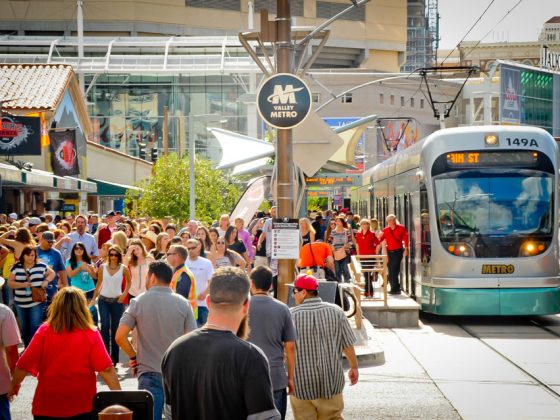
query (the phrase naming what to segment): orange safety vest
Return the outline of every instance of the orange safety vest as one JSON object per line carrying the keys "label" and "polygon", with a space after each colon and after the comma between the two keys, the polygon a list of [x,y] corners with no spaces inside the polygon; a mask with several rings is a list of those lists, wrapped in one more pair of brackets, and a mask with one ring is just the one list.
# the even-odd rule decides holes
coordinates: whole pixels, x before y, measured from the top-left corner
{"label": "orange safety vest", "polygon": [[196,288],[196,284],[194,276],[192,272],[185,266],[179,269],[173,274],[170,286],[173,291],[176,292],[177,284],[181,277],[182,273],[186,273],[189,277],[191,281],[191,285],[190,290],[188,295],[188,299],[191,305],[194,315],[195,319],[199,318],[198,317],[197,298]]}

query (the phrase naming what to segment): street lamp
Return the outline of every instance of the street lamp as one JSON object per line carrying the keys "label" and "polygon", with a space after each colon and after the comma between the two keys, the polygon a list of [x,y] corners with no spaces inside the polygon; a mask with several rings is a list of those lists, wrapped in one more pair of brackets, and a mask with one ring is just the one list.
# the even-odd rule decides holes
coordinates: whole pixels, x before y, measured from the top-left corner
{"label": "street lamp", "polygon": [[189,189],[190,219],[195,221],[196,209],[195,184],[195,139],[194,132],[192,128],[193,123],[195,120],[207,122],[221,122],[220,116],[216,114],[202,114],[194,115],[188,114],[188,121],[187,134],[189,145]]}

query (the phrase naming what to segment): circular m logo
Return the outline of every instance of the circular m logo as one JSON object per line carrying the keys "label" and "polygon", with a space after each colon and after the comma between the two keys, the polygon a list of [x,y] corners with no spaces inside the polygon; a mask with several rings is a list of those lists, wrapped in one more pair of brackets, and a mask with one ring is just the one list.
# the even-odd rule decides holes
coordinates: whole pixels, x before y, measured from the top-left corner
{"label": "circular m logo", "polygon": [[295,127],[303,121],[309,113],[311,108],[311,95],[307,86],[303,80],[294,75],[286,73],[279,73],[265,80],[261,86],[257,94],[257,105],[259,113],[266,122],[274,127],[281,129],[287,129]]}

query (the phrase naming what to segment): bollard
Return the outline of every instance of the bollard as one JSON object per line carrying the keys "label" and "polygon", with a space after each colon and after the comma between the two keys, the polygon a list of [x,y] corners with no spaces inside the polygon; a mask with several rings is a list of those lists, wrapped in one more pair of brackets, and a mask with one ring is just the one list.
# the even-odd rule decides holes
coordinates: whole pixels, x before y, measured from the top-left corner
{"label": "bollard", "polygon": [[98,419],[103,420],[133,420],[133,412],[129,409],[121,405],[112,405],[107,407],[98,413]]}

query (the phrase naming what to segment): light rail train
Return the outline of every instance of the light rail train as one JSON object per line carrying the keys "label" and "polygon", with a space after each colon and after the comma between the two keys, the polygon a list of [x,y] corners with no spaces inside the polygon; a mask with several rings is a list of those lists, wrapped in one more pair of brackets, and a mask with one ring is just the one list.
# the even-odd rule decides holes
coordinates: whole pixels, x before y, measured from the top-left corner
{"label": "light rail train", "polygon": [[410,237],[410,256],[402,262],[401,283],[406,293],[417,300],[423,311],[443,315],[538,315],[560,313],[560,275],[558,229],[558,212],[559,158],[558,146],[550,134],[540,128],[511,126],[478,126],[439,130],[368,171],[364,176],[364,186],[352,190],[352,209],[355,214],[378,219],[381,226],[385,226],[385,217],[392,212],[407,227]]}

